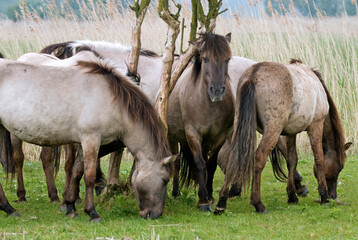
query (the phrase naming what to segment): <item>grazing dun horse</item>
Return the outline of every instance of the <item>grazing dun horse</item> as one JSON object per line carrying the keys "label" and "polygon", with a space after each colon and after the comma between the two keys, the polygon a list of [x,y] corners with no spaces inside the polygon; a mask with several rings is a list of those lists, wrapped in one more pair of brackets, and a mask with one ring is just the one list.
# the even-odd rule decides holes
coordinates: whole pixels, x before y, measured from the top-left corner
{"label": "grazing dun horse", "polygon": [[[85,211],[90,217],[92,221],[100,221],[101,218],[95,209],[93,192],[96,176],[96,165],[98,153],[100,146],[118,140],[124,143],[136,159],[136,168],[132,177],[133,189],[139,203],[141,217],[157,218],[162,214],[164,206],[166,193],[166,186],[169,179],[170,165],[172,160],[167,141],[156,112],[145,95],[132,83],[107,62],[102,61],[90,62],[79,61],[76,67],[64,68],[60,67],[33,65],[24,63],[2,60],[0,64],[0,118],[2,133],[6,129],[22,140],[39,145],[54,146],[72,143],[80,143],[83,150],[86,192]],[[76,215],[75,203],[76,197],[76,186],[70,186],[66,202],[68,216]]]}
{"label": "grazing dun horse", "polygon": [[[251,203],[259,213],[266,213],[267,209],[262,202],[260,190],[261,180],[261,174],[266,162],[267,157],[274,148],[281,134],[286,136],[288,167],[289,173],[287,187],[288,203],[297,203],[298,199],[295,192],[294,175],[297,166],[296,135],[303,131],[307,131],[314,155],[314,172],[318,182],[318,190],[322,204],[327,202],[329,198],[336,198],[336,191],[338,175],[343,168],[346,158],[345,151],[351,143],[346,144],[340,119],[336,108],[319,72],[311,69],[297,60],[291,60],[290,64],[286,65],[269,62],[258,63],[247,69],[242,76],[237,89],[236,110],[233,136],[228,151],[221,156],[229,158],[224,185],[220,193],[220,198],[215,213],[222,213],[226,208],[226,203],[228,195],[228,187],[231,181],[237,181],[242,184],[247,184],[252,175],[251,198]],[[256,129],[263,135],[256,151]]]}

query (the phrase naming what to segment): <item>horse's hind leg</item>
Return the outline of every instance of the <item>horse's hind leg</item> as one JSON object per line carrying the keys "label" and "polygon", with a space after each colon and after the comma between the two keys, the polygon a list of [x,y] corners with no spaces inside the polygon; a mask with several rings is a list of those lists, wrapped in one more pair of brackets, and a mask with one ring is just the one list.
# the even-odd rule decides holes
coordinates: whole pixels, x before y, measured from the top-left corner
{"label": "horse's hind leg", "polygon": [[55,157],[54,154],[54,148],[52,147],[42,147],[40,158],[42,162],[43,169],[46,177],[46,181],[47,185],[48,195],[52,203],[53,202],[60,202],[57,191],[55,183],[54,174],[54,170],[52,166],[52,163]]}
{"label": "horse's hind leg", "polygon": [[121,147],[120,149],[112,153],[111,153],[108,171],[107,185],[106,188],[105,192],[106,196],[107,194],[111,196],[115,194],[116,190],[120,184],[119,175],[120,168],[122,156],[123,156],[124,147]]}
{"label": "horse's hind leg", "polygon": [[251,197],[250,203],[253,205],[258,213],[267,213],[267,209],[263,204],[261,200],[261,194],[260,190],[261,184],[261,175],[267,160],[268,156],[275,147],[278,140],[280,134],[282,130],[275,129],[265,130],[260,143],[255,153],[255,160],[253,176],[252,180]]}
{"label": "horse's hind leg", "polygon": [[288,203],[298,203],[298,199],[296,195],[295,175],[296,171],[297,163],[298,160],[296,146],[296,135],[292,136],[290,136],[286,137],[287,149],[287,160],[286,158],[287,163],[287,167],[289,171],[287,186]]}
{"label": "horse's hind leg", "polygon": [[313,151],[314,157],[315,162],[314,167],[315,174],[318,182],[318,191],[321,198],[321,204],[327,203],[328,201],[328,189],[325,177],[324,170],[324,156],[322,143],[323,127],[323,121],[319,121],[311,124],[308,129],[307,132],[309,136],[311,145]]}
{"label": "horse's hind leg", "polygon": [[24,156],[22,148],[22,140],[19,139],[12,135],[11,136],[11,140],[13,148],[13,158],[15,166],[15,169],[17,177],[17,181],[18,185],[17,188],[17,192],[18,200],[15,202],[19,203],[22,202],[26,202],[26,191],[24,185],[23,174],[23,170]]}
{"label": "horse's hind leg", "polygon": [[[305,197],[308,193],[309,192],[307,187],[306,185],[302,185],[302,177],[299,172],[295,168],[294,178],[296,193],[298,195],[302,197]],[[286,137],[282,136],[280,136],[278,141],[277,143],[277,147],[282,155],[283,155],[288,165],[287,146],[286,141]]]}

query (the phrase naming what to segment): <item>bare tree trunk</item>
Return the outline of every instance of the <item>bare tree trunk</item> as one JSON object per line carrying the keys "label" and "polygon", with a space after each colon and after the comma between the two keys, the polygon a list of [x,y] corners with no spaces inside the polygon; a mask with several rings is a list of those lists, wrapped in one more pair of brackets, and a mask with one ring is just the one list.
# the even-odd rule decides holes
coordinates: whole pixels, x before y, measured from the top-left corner
{"label": "bare tree trunk", "polygon": [[160,0],[159,2],[158,11],[161,18],[167,23],[168,27],[167,39],[163,56],[163,64],[161,76],[161,82],[158,96],[156,100],[156,105],[155,105],[165,129],[167,134],[168,129],[167,122],[168,104],[169,94],[169,90],[173,61],[174,61],[175,43],[180,31],[180,23],[178,19],[181,6],[177,4],[178,10],[176,15],[170,14],[168,0]]}
{"label": "bare tree trunk", "polygon": [[139,1],[134,1],[134,5],[129,7],[136,13],[136,19],[134,24],[132,28],[132,32],[131,45],[132,46],[130,55],[129,70],[132,74],[137,75],[138,62],[140,53],[141,45],[141,39],[140,41],[141,33],[141,27],[146,13],[150,3],[150,0],[142,0],[140,4],[139,5]]}

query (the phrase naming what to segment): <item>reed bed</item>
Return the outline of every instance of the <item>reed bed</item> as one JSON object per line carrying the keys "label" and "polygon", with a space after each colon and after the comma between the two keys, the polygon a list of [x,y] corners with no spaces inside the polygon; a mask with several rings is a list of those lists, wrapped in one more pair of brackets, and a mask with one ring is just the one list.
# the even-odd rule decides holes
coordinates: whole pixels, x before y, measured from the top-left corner
{"label": "reed bed", "polygon": [[[358,96],[357,92],[358,62],[358,17],[349,17],[344,15],[336,18],[330,18],[320,15],[316,18],[305,18],[292,15],[288,16],[273,15],[269,16],[261,11],[260,17],[248,17],[231,11],[231,13],[218,17],[215,31],[219,34],[232,33],[232,42],[231,46],[234,54],[259,61],[274,61],[286,63],[292,58],[301,59],[304,63],[321,71],[338,108],[345,128],[346,141],[358,142]],[[93,8],[85,6],[80,11],[86,20],[79,18],[69,6],[63,5],[58,9],[54,6],[48,6],[44,11],[47,18],[43,20],[24,6],[19,14],[23,20],[15,22],[8,20],[0,20],[0,50],[7,58],[15,59],[27,52],[38,51],[48,44],[59,42],[79,39],[102,40],[121,43],[129,46],[131,37],[131,26],[134,21],[134,13],[129,10],[116,7],[111,0],[108,4],[100,3]],[[147,14],[142,27],[142,46],[160,53],[164,49],[167,27],[159,17],[153,5]],[[186,2],[183,7],[182,15],[188,27],[184,29],[184,38],[188,40],[190,21],[190,5]],[[298,142],[301,151],[305,152],[309,150],[308,138],[303,133]],[[184,48],[189,44],[184,39]],[[178,53],[180,44],[178,39],[177,44]]]}

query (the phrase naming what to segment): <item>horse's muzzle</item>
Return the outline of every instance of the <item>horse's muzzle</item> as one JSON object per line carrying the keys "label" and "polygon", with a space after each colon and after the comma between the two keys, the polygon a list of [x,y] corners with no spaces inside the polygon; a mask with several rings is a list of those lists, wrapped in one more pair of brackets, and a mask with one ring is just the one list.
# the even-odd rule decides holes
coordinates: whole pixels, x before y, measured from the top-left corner
{"label": "horse's muzzle", "polygon": [[148,209],[147,209],[140,211],[139,214],[142,218],[146,219],[148,218],[155,219],[159,218],[162,214],[162,212],[158,212]]}
{"label": "horse's muzzle", "polygon": [[215,102],[222,101],[225,94],[226,90],[225,86],[219,87],[212,87],[214,86],[210,87],[209,91],[209,95],[212,102]]}

